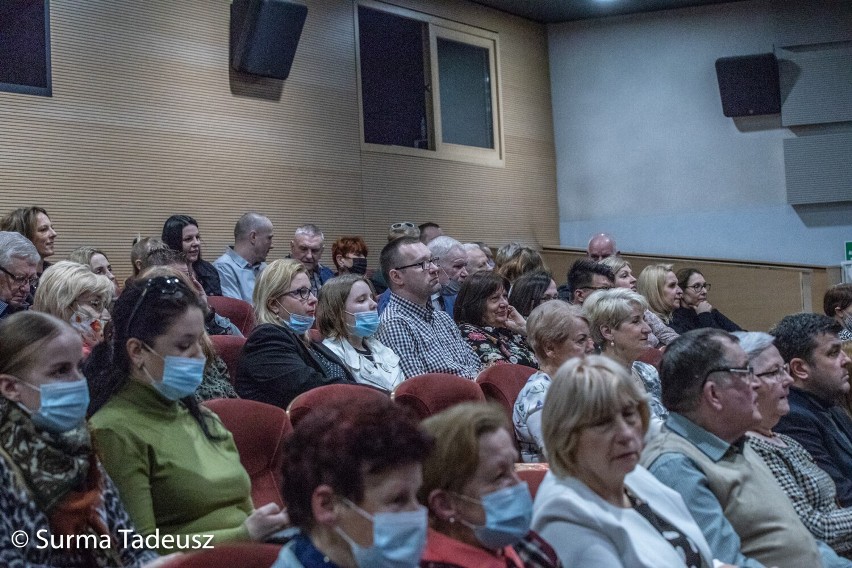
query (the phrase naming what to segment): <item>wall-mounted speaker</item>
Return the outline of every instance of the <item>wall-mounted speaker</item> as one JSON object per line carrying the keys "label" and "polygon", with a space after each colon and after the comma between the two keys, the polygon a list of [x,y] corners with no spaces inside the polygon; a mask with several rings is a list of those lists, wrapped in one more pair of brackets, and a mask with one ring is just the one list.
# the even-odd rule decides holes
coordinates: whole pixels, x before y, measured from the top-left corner
{"label": "wall-mounted speaker", "polygon": [[765,54],[719,58],[715,63],[724,116],[729,117],[737,117],[781,113],[781,103],[778,61],[773,53]]}
{"label": "wall-mounted speaker", "polygon": [[307,13],[307,6],[295,0],[233,0],[231,7],[231,64],[234,69],[241,72],[279,79],[286,79],[290,71]]}

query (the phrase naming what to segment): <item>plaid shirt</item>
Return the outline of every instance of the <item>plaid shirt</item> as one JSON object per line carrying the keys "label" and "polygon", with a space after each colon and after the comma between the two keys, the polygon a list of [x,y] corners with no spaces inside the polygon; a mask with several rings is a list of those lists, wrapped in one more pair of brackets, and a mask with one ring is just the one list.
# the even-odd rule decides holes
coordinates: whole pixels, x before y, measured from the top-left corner
{"label": "plaid shirt", "polygon": [[444,312],[434,310],[430,304],[418,305],[392,293],[387,306],[381,315],[381,324],[376,336],[381,343],[389,347],[400,357],[401,367],[406,378],[428,373],[448,373],[474,379],[481,369],[481,364],[477,356],[462,338],[458,329],[450,316]]}

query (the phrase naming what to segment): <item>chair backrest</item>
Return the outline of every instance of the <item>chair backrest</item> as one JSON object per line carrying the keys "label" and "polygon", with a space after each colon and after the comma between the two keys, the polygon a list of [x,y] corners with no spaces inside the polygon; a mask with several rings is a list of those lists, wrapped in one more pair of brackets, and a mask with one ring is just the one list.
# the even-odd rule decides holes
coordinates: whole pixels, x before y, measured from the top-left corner
{"label": "chair backrest", "polygon": [[202,403],[218,415],[227,429],[231,432],[240,455],[240,460],[251,480],[253,502],[256,508],[273,501],[283,508],[282,488],[283,482],[283,445],[286,438],[293,430],[285,410],[276,406],[245,399],[214,399]]}
{"label": "chair backrest", "polygon": [[228,369],[231,385],[235,383],[237,368],[242,352],[243,347],[246,341],[245,337],[225,335],[215,335],[210,337],[217,354],[225,363]]}
{"label": "chair backrest", "polygon": [[535,368],[514,364],[494,364],[485,369],[477,376],[476,380],[483,392],[487,400],[496,402],[504,409],[511,424],[514,405],[517,398],[530,376],[536,372]]}
{"label": "chair backrest", "polygon": [[288,406],[287,411],[291,424],[294,427],[311,412],[316,409],[345,402],[355,404],[365,401],[374,400],[387,400],[389,396],[385,392],[367,385],[340,383],[320,386],[299,394]]}
{"label": "chair backrest", "polygon": [[515,463],[515,469],[516,472],[522,480],[527,482],[531,495],[534,498],[539,487],[549,469],[548,463]]}
{"label": "chair backrest", "polygon": [[281,545],[260,543],[251,544],[217,544],[214,549],[193,553],[181,555],[165,563],[162,568],[231,568],[235,567],[246,568],[268,568],[276,561],[281,549]]}
{"label": "chair backrest", "polygon": [[216,313],[228,318],[240,331],[244,336],[248,337],[255,326],[255,318],[254,309],[251,304],[240,299],[223,296],[208,296],[208,304],[215,309]]}
{"label": "chair backrest", "polygon": [[439,373],[428,373],[406,379],[395,388],[392,394],[393,401],[412,409],[421,420],[426,418],[456,404],[464,402],[485,402],[485,397],[479,386],[474,381],[451,374]]}

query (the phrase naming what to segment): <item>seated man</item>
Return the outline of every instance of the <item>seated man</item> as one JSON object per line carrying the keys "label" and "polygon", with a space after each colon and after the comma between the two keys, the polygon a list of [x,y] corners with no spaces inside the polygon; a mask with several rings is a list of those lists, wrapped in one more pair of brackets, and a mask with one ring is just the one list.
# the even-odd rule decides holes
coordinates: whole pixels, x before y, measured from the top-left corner
{"label": "seated man", "polygon": [[322,255],[324,244],[324,236],[321,230],[315,224],[306,224],[296,228],[291,245],[291,254],[287,257],[295,259],[302,263],[307,270],[311,284],[311,289],[314,295],[318,296],[319,290],[325,282],[334,277],[334,272],[329,268],[319,263]]}
{"label": "seated man", "polygon": [[452,318],[445,312],[434,309],[431,303],[432,294],[440,289],[438,269],[428,247],[415,238],[403,237],[388,243],[381,252],[380,260],[382,271],[391,291],[390,300],[381,315],[381,324],[375,338],[393,350],[400,358],[402,368],[406,378],[430,372],[450,373],[470,378],[476,377],[481,367],[480,360],[462,338]]}
{"label": "seated man", "polygon": [[439,225],[433,222],[425,222],[418,226],[419,233],[419,237],[422,243],[428,245],[433,240],[438,237],[443,236],[443,231]]}
{"label": "seated man", "polygon": [[273,224],[266,216],[251,212],[241,215],[235,226],[234,231],[235,244],[227,248],[224,254],[213,263],[220,276],[222,295],[253,303],[252,297],[256,279],[265,267],[267,254],[272,249],[273,233]]}
{"label": "seated man", "polygon": [[[661,366],[662,402],[671,413],[660,433],[653,437],[643,452],[641,462],[663,483],[679,492],[705,536],[715,559],[738,566],[750,567],[767,566],[814,567],[822,565],[817,543],[799,519],[789,500],[759,456],[744,441],[745,432],[760,422],[756,390],[760,383],[748,365],[749,359],[735,336],[719,329],[705,328],[688,332],[671,343],[665,353]],[[830,548],[825,546],[825,554],[839,560]]]}
{"label": "seated man", "polygon": [[602,289],[608,289],[614,286],[615,277],[611,269],[604,265],[582,257],[574,263],[567,274],[567,290],[563,287],[559,288],[560,299],[564,299],[575,305],[582,305],[586,298],[596,291]]}
{"label": "seated man", "polygon": [[0,235],[0,320],[15,312],[29,309],[27,299],[30,295],[31,288],[37,280],[37,268],[41,258],[36,248],[31,241],[18,232],[2,231]]}
{"label": "seated man", "polygon": [[852,507],[852,421],[839,405],[849,388],[847,365],[851,359],[841,350],[841,342],[838,335],[842,327],[832,318],[814,313],[801,313],[784,317],[770,332],[775,338],[774,344],[789,367],[789,373],[794,381],[788,396],[790,412],[780,420],[774,430],[794,438],[812,455],[817,465],[831,476],[837,487],[837,499],[842,507]]}
{"label": "seated man", "polygon": [[427,245],[438,266],[439,290],[432,294],[431,302],[434,308],[445,311],[452,317],[455,300],[463,282],[468,277],[467,266],[467,254],[459,241],[447,236],[440,236],[430,241]]}
{"label": "seated man", "polygon": [[487,255],[477,243],[464,243],[463,247],[467,255],[467,273],[470,275],[482,270],[490,271],[492,269]]}
{"label": "seated man", "polygon": [[587,257],[595,262],[599,262],[607,257],[619,254],[615,240],[611,235],[604,233],[600,233],[593,236],[589,241],[587,248]]}

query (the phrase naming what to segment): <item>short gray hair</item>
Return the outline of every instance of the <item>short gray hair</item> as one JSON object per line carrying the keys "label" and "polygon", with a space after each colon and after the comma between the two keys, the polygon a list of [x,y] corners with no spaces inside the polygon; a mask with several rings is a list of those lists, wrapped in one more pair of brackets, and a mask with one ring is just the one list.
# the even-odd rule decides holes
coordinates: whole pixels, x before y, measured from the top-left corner
{"label": "short gray hair", "polygon": [[454,248],[458,247],[464,250],[460,242],[448,236],[441,236],[434,239],[427,244],[432,255],[439,258],[443,258]]}
{"label": "short gray hair", "polygon": [[31,241],[18,232],[6,231],[0,231],[0,266],[8,265],[13,258],[21,259],[31,264],[37,264],[41,258],[36,248]]}
{"label": "short gray hair", "polygon": [[761,353],[774,344],[774,337],[768,333],[762,332],[743,332],[742,331],[733,333],[739,340],[739,344],[747,354],[750,360],[758,357]]}
{"label": "short gray hair", "polygon": [[324,235],[318,226],[314,224],[306,224],[295,228],[294,236],[304,235],[305,236],[311,237],[320,236],[324,241]]}

